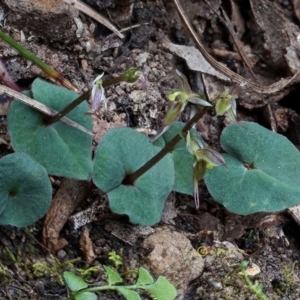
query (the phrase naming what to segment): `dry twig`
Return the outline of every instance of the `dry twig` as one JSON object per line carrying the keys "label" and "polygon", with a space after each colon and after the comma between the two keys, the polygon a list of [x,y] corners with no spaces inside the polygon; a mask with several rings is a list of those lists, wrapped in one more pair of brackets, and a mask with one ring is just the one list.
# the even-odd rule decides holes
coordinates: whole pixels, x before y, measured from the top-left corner
{"label": "dry twig", "polygon": [[[49,116],[53,116],[58,113],[56,111],[41,103],[29,97],[10,88],[3,85],[0,85],[0,94],[4,93],[12,97],[41,112]],[[77,129],[90,135],[94,134],[88,130],[84,127],[77,123],[66,117],[64,117],[60,120],[67,124]]]}
{"label": "dry twig", "polygon": [[222,73],[227,76],[234,82],[242,86],[247,86],[255,92],[262,94],[272,94],[276,93],[293,84],[300,82],[300,73],[298,73],[293,76],[289,78],[282,79],[268,86],[264,86],[253,82],[253,81],[249,80],[234,72],[214,59],[205,49],[192,26],[189,21],[183,9],[178,0],[173,0],[174,3],[177,9],[178,13],[186,28],[189,32],[193,38],[198,48],[206,60],[216,69]]}
{"label": "dry twig", "polygon": [[124,38],[124,35],[112,24],[105,18],[85,4],[84,4],[77,0],[62,0],[66,3],[73,6],[80,11],[81,11],[97,21],[109,29],[121,38]]}

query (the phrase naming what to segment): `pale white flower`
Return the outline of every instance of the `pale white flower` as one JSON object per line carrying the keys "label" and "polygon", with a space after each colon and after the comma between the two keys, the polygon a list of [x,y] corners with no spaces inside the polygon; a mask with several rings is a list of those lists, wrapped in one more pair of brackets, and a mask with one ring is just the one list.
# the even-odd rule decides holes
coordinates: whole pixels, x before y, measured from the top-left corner
{"label": "pale white flower", "polygon": [[93,81],[93,85],[91,94],[92,108],[88,113],[93,113],[98,110],[102,102],[104,103],[104,108],[107,109],[107,100],[105,95],[105,91],[102,85],[103,83],[102,76],[103,78],[104,73],[103,73],[96,77],[97,78]]}

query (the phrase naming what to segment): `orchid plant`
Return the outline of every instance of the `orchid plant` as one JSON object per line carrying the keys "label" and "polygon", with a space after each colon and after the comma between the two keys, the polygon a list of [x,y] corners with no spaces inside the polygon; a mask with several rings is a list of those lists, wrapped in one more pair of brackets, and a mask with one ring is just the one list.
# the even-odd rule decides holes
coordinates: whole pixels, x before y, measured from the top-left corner
{"label": "orchid plant", "polygon": [[[147,83],[143,73],[136,68],[131,68],[119,76],[108,80],[101,74],[93,81],[92,88],[81,95],[67,89],[39,79],[33,82],[31,91],[24,92],[27,98],[34,97],[35,106],[29,106],[21,102],[13,101],[8,114],[7,121],[12,147],[16,153],[0,159],[0,223],[21,226],[32,224],[46,212],[51,200],[51,187],[47,174],[62,176],[83,180],[92,180],[97,187],[107,193],[111,210],[116,213],[126,215],[133,224],[152,225],[160,221],[166,199],[172,190],[194,196],[197,209],[199,207],[200,195],[198,187],[199,180],[203,179],[213,197],[231,211],[242,214],[246,214],[261,211],[276,211],[300,203],[300,158],[298,150],[285,138],[251,122],[236,123],[236,96],[230,88],[225,88],[210,104],[203,95],[194,93],[190,87],[187,78],[180,72],[176,71],[179,84],[179,88],[166,94],[170,105],[165,117],[163,128],[159,134],[149,141],[148,137],[130,128],[120,128],[109,130],[92,155],[92,114],[102,107],[107,110],[106,87],[122,81],[130,84],[140,82],[145,89]],[[221,136],[221,146],[226,153],[219,153],[210,147],[192,127],[209,110],[213,109],[214,104],[217,116],[226,115],[234,123],[224,130]],[[36,62],[43,70],[69,88],[73,88],[72,84],[52,69],[10,38],[0,32],[0,36],[31,60]],[[186,124],[176,121],[189,102],[197,105],[198,111]],[[36,111],[43,104],[47,109],[47,116],[44,110]],[[243,196],[243,205],[238,205],[241,193]],[[91,109],[86,101],[91,97]],[[256,186],[256,190],[253,194],[252,186]]]}

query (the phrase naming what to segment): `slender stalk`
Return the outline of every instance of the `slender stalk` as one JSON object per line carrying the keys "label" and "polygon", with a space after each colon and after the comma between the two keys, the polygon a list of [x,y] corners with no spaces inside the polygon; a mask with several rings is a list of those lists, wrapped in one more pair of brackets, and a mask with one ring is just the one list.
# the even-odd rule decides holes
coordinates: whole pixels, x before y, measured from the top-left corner
{"label": "slender stalk", "polygon": [[45,115],[43,120],[45,125],[49,126],[60,120],[65,116],[72,110],[82,102],[87,99],[89,99],[91,93],[91,89],[87,91],[86,91],[63,109],[56,114],[52,116],[47,116]]}
{"label": "slender stalk", "polygon": [[[82,94],[63,109],[55,115],[50,117],[45,115],[44,120],[44,124],[49,126],[50,125],[60,120],[61,119],[77,106],[85,100],[90,98],[92,88]],[[107,80],[103,81],[103,82],[102,86],[105,87],[118,83],[124,79],[124,78],[121,74],[121,76]]]}
{"label": "slender stalk", "polygon": [[[174,146],[181,140],[182,136],[178,133],[172,140],[165,145],[165,147],[152,158],[148,161],[140,168],[133,173],[129,175],[123,180],[123,184],[128,185],[133,185],[136,180],[145,173],[156,164],[166,155],[173,150]],[[195,114],[193,118],[188,121],[182,130],[182,134],[184,137],[187,133],[198,120],[207,112],[208,108],[209,107],[204,107]]]}
{"label": "slender stalk", "polygon": [[8,35],[4,33],[4,32],[0,30],[0,38],[21,54],[24,58],[32,62],[36,65],[42,70],[49,76],[54,79],[54,80],[59,82],[66,87],[75,91],[77,91],[76,87],[73,86],[70,81],[65,78],[58,72],[48,65],[34,54],[34,53],[24,47]]}

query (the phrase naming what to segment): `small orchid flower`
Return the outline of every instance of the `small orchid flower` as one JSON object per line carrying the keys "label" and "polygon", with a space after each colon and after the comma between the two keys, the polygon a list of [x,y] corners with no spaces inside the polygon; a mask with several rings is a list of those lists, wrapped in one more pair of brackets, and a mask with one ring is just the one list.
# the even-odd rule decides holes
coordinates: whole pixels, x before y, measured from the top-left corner
{"label": "small orchid flower", "polygon": [[95,80],[93,81],[93,85],[91,95],[92,105],[92,109],[87,113],[91,114],[98,110],[100,106],[101,102],[104,102],[104,106],[106,110],[107,108],[107,100],[105,95],[105,91],[102,85],[103,83],[102,76],[103,78],[104,73],[100,74],[102,75],[97,76]]}
{"label": "small orchid flower", "polygon": [[188,102],[203,106],[212,106],[210,103],[203,99],[201,99],[206,97],[203,95],[192,92],[187,79],[178,69],[176,71],[180,86],[180,89],[176,90],[172,92],[168,93],[167,98],[172,102],[169,108],[165,118],[164,125],[167,126],[171,125],[177,118],[184,109]]}
{"label": "small orchid flower", "polygon": [[235,94],[230,94],[229,89],[230,88],[225,88],[223,92],[220,93],[214,101],[215,103],[215,107],[217,115],[218,116],[220,116],[226,114],[231,121],[235,123],[236,123],[236,99],[239,97]]}
{"label": "small orchid flower", "polygon": [[159,138],[163,134],[168,130],[184,109],[188,103],[188,102],[196,104],[202,106],[212,106],[210,103],[203,99],[205,96],[201,94],[194,93],[191,89],[189,85],[188,81],[184,74],[183,74],[178,70],[176,70],[177,79],[179,80],[180,89],[174,91],[167,94],[167,97],[171,102],[165,117],[164,122],[164,128],[156,135],[149,141],[153,142]]}
{"label": "small orchid flower", "polygon": [[194,197],[196,209],[200,208],[199,207],[199,194],[198,183],[204,176],[207,169],[211,169],[215,166],[225,165],[225,161],[222,155],[218,152],[212,149],[204,142],[200,136],[191,136],[190,132],[188,132],[186,138],[187,150],[194,156],[193,173],[194,177],[193,181],[194,185]]}

